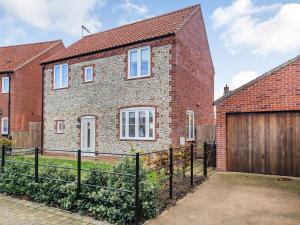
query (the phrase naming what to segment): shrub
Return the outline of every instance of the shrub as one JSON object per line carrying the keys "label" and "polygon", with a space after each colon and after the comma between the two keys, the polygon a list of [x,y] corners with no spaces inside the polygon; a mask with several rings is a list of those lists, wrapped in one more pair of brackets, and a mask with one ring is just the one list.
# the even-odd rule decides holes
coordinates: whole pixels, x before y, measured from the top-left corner
{"label": "shrub", "polygon": [[[106,219],[108,222],[116,224],[125,224],[132,223],[135,218],[135,212],[134,208],[135,200],[135,159],[129,158],[125,158],[117,164],[113,166],[112,171],[105,173],[98,168],[93,168],[89,171],[84,171],[84,175],[82,181],[82,187],[79,198],[76,193],[76,176],[75,171],[58,168],[56,163],[44,163],[43,167],[40,165],[39,178],[39,182],[35,184],[33,175],[34,173],[34,167],[31,160],[22,158],[19,163],[6,162],[5,172],[0,174],[0,189],[4,191],[8,194],[52,206],[58,207],[67,210],[95,217],[97,219]],[[150,179],[145,173],[143,166],[141,166],[140,185],[140,205],[141,219],[150,219],[156,215],[156,210],[153,199],[159,188],[155,179]],[[33,176],[20,176],[25,174]]]}

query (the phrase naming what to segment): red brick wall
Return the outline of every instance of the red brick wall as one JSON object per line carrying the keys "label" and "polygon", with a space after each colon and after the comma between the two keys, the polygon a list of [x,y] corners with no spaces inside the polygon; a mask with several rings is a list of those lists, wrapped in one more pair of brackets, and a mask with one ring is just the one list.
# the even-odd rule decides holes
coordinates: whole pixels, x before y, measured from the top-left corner
{"label": "red brick wall", "polygon": [[[42,100],[41,96],[42,92],[41,84],[42,68],[40,65],[40,62],[45,59],[64,48],[63,44],[61,43],[56,46],[50,50],[38,57],[28,64],[18,70],[12,75],[11,84],[11,116],[10,127],[11,131],[24,131],[28,130],[28,126],[29,122],[41,122],[41,108]],[[0,99],[1,108],[6,113],[3,115],[7,115],[8,105],[8,100],[3,101],[2,96]],[[8,94],[1,94],[2,95],[6,95],[5,98],[8,99]]]}
{"label": "red brick wall", "polygon": [[200,10],[198,10],[192,17],[182,28],[177,34],[176,39],[176,48],[171,50],[177,55],[175,59],[176,66],[173,65],[171,82],[172,88],[171,92],[172,100],[171,104],[172,110],[172,121],[171,125],[172,131],[172,143],[178,145],[180,136],[186,137],[186,110],[192,110],[195,114],[195,125],[213,125],[214,122],[213,115],[214,83],[214,71],[203,20],[202,15]]}
{"label": "red brick wall", "polygon": [[296,61],[282,68],[260,80],[218,103],[217,103],[216,107],[217,116],[216,123],[217,164],[217,170],[226,171],[227,165],[226,144],[226,113],[233,112],[264,112],[277,111],[296,110],[300,110],[300,59],[296,60]]}

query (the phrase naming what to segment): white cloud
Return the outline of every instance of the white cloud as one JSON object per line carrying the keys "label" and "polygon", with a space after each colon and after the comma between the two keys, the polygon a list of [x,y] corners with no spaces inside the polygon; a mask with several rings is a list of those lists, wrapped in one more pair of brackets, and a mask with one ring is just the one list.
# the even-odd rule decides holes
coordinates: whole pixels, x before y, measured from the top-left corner
{"label": "white cloud", "polygon": [[120,9],[128,13],[140,14],[142,15],[147,13],[148,12],[148,8],[144,5],[140,5],[136,4],[133,2],[129,0],[125,0],[117,7],[116,8],[116,9]]}
{"label": "white cloud", "polygon": [[10,17],[6,16],[6,17],[1,18],[0,23],[0,27],[1,27],[0,31],[1,43],[2,46],[13,45],[19,42],[17,41],[21,39],[23,39],[22,40],[27,38],[27,34],[23,28],[17,27],[16,27],[14,23],[14,19]]}
{"label": "white cloud", "polygon": [[258,73],[254,71],[240,71],[239,73],[234,76],[233,77],[229,84],[230,89],[232,90],[237,88],[241,86],[258,77]]}
{"label": "white cloud", "polygon": [[92,32],[98,31],[101,26],[101,23],[97,17],[93,16],[92,11],[98,6],[100,7],[106,4],[106,0],[76,0],[76,3],[72,0],[54,0],[50,1],[44,0],[28,0],[24,1],[14,0],[0,0],[0,6],[8,16],[10,16],[32,27],[47,31],[59,31],[77,37],[79,37],[81,33],[80,27],[82,23]]}
{"label": "white cloud", "polygon": [[113,10],[114,13],[119,12],[120,16],[120,18],[117,24],[118,25],[122,25],[134,22],[138,20],[144,19],[150,17],[149,13],[148,15],[148,11],[149,11],[147,6],[143,4],[138,4],[131,0],[122,0],[122,2],[114,7]]}
{"label": "white cloud", "polygon": [[252,53],[262,55],[267,55],[274,52],[285,53],[291,51],[295,51],[300,49],[300,4],[295,3],[279,4],[273,4],[259,7],[254,5],[251,0],[234,0],[230,6],[217,8],[214,12],[212,18],[215,29],[223,29],[221,36],[228,50],[233,53],[243,50],[251,51]]}

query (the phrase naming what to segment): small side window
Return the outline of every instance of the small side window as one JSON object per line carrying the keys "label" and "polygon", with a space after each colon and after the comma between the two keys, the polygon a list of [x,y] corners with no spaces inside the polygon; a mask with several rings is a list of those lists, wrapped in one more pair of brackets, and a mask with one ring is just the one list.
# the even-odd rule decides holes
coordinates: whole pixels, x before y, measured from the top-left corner
{"label": "small side window", "polygon": [[9,93],[9,77],[2,77],[2,93]]}
{"label": "small side window", "polygon": [[64,133],[65,125],[64,126],[64,121],[56,121],[56,133]]}
{"label": "small side window", "polygon": [[92,66],[88,66],[84,68],[84,82],[92,82],[93,80],[93,68]]}
{"label": "small side window", "polygon": [[195,134],[194,117],[194,112],[192,111],[187,111],[186,116],[186,127],[187,139],[188,141],[192,141],[195,140]]}
{"label": "small side window", "polygon": [[8,117],[2,117],[1,120],[1,133],[4,134],[8,134]]}

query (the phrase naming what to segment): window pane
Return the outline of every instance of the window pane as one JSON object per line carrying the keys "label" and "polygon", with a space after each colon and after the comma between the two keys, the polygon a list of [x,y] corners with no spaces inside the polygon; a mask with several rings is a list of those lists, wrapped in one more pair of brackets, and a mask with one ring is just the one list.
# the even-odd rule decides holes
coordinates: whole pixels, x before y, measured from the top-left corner
{"label": "window pane", "polygon": [[149,49],[142,49],[141,52],[141,75],[147,75],[149,72],[148,64],[149,62]]}
{"label": "window pane", "polygon": [[153,137],[154,124],[153,117],[153,112],[151,111],[149,111],[149,137]]}
{"label": "window pane", "polygon": [[68,85],[68,67],[67,65],[63,65],[62,68],[62,87],[67,87]]}
{"label": "window pane", "polygon": [[146,135],[146,112],[144,111],[140,111],[139,114],[139,137],[145,137]]}
{"label": "window pane", "polygon": [[55,77],[54,75],[55,82],[54,80],[55,84],[55,88],[61,87],[60,86],[60,68],[61,67],[57,66],[55,68]]}
{"label": "window pane", "polygon": [[186,114],[186,134],[188,138],[190,137],[189,132],[189,114]]}
{"label": "window pane", "polygon": [[86,68],[85,71],[85,81],[92,81],[92,68],[88,67],[90,68]]}
{"label": "window pane", "polygon": [[122,122],[121,120],[122,128],[122,137],[125,137],[126,135],[126,113],[124,112],[122,112]]}
{"label": "window pane", "polygon": [[3,134],[7,134],[8,132],[8,119],[7,118],[3,118],[2,121],[2,132]]}
{"label": "window pane", "polygon": [[130,76],[133,77],[137,76],[137,51],[131,51],[130,54]]}
{"label": "window pane", "polygon": [[129,112],[129,137],[135,137],[135,112]]}
{"label": "window pane", "polygon": [[4,86],[5,92],[9,92],[9,79],[8,78],[4,80],[6,81],[4,83],[6,84]]}

